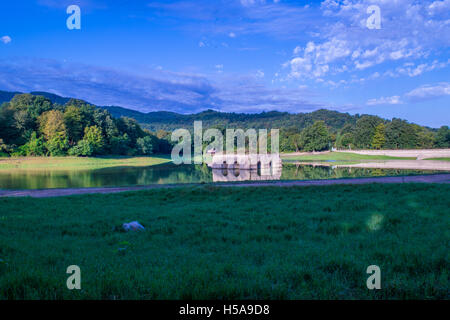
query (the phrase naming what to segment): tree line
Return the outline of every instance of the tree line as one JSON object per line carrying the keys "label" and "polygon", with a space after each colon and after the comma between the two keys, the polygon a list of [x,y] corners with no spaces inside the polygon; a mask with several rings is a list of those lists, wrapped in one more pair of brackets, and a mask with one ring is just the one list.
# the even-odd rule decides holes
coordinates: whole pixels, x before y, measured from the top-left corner
{"label": "tree line", "polygon": [[[170,154],[174,143],[170,139],[172,130],[179,127],[191,129],[194,121],[203,121],[204,128],[215,128],[221,130],[224,135],[227,128],[256,129],[265,129],[280,128],[280,152],[321,151],[333,149],[393,149],[450,148],[450,130],[448,126],[443,126],[439,129],[428,128],[399,119],[386,120],[376,116],[366,115],[351,115],[334,111],[323,110],[302,114],[293,114],[278,112],[266,112],[259,114],[222,113],[210,110],[194,115],[183,115],[166,112],[154,112],[146,114],[118,107],[100,108],[81,100],[69,99],[64,105],[43,96],[27,94],[19,94],[0,106],[0,156],[48,156],[145,155],[160,153]],[[139,123],[130,116],[138,119]]]}
{"label": "tree line", "polygon": [[443,126],[439,129],[430,128],[411,123],[405,120],[395,118],[390,121],[373,115],[352,115],[335,111],[323,109],[308,113],[299,113],[295,114],[274,111],[255,114],[227,113],[208,110],[195,114],[184,115],[171,112],[157,112],[143,113],[118,107],[106,107],[111,113],[117,116],[130,116],[138,120],[143,127],[153,131],[160,130],[171,131],[180,127],[192,130],[194,121],[203,121],[203,128],[217,128],[224,134],[226,129],[238,128],[243,129],[265,129],[280,128],[280,151],[285,152],[308,151],[321,151],[333,148],[344,149],[395,149],[446,148],[450,147],[448,126]]}
{"label": "tree line", "polygon": [[170,153],[171,145],[167,139],[168,133],[164,132],[155,134],[143,129],[135,120],[127,117],[115,118],[106,110],[98,108],[81,100],[71,99],[64,105],[53,103],[48,98],[27,94],[14,95],[11,101],[2,104],[0,108],[0,156],[67,156],[128,155],[148,155],[156,153]]}
{"label": "tree line", "polygon": [[355,124],[347,123],[340,129],[329,128],[324,121],[320,120],[302,130],[294,127],[286,130],[281,130],[280,145],[281,152],[298,151],[321,151],[328,150],[332,148],[343,149],[420,149],[443,148],[450,148],[450,130],[448,126],[443,126],[437,130],[433,130],[399,119],[386,120],[376,116],[364,115],[357,120]]}

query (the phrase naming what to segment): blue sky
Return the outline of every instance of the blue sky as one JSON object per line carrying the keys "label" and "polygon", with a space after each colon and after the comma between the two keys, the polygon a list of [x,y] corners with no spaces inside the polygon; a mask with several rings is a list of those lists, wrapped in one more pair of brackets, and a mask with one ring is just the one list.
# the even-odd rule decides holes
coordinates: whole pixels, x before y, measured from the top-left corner
{"label": "blue sky", "polygon": [[[209,109],[231,112],[255,112],[275,110],[293,112],[307,112],[322,108],[347,112],[375,114],[386,118],[399,117],[420,124],[436,127],[450,124],[450,0],[341,0],[308,1],[270,0],[174,0],[166,1],[26,0],[0,4],[0,90],[19,91],[45,91],[86,100],[99,105],[117,105],[145,112],[159,110],[191,113]],[[73,3],[81,8],[81,30],[68,30],[66,8]],[[366,11],[372,4],[380,7],[381,29],[368,29],[366,20],[372,15]]]}

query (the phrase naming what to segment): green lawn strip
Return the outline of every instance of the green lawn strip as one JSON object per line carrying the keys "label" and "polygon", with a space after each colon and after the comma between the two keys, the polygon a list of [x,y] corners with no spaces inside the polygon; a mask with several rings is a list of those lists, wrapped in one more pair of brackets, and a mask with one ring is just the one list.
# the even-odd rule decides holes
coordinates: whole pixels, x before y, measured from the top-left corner
{"label": "green lawn strip", "polygon": [[148,166],[171,162],[170,157],[166,155],[156,155],[158,156],[140,157],[127,157],[123,156],[109,157],[40,157],[14,158],[4,158],[0,159],[0,170],[17,169],[64,169],[68,170],[85,169],[96,169],[119,166]]}
{"label": "green lawn strip", "polygon": [[450,158],[429,158],[428,159],[424,159],[424,160],[428,160],[443,161],[450,161]]}
{"label": "green lawn strip", "polygon": [[361,163],[361,161],[355,161],[357,160],[352,161],[348,160],[321,160],[317,161],[309,160],[310,161],[301,160],[283,159],[283,164],[291,164],[296,163],[309,164],[307,163],[315,164],[320,163],[320,165],[329,166],[348,165],[352,165]]}
{"label": "green lawn strip", "polygon": [[291,155],[287,154],[281,155],[282,159],[285,160],[308,161],[325,161],[329,160],[344,161],[370,160],[416,160],[416,158],[410,157],[396,157],[376,155],[365,155],[352,153],[336,152],[331,152],[329,153],[320,154],[312,155]]}
{"label": "green lawn strip", "polygon": [[[0,299],[383,299],[449,299],[449,275],[450,185],[401,184],[397,185],[358,185],[278,188],[270,187],[252,188],[201,186],[133,192],[36,199],[28,198],[0,198]],[[366,268],[374,264],[380,266],[382,274],[382,290],[368,290]],[[66,269],[70,264],[81,267],[82,290],[68,290]],[[147,230],[137,233],[121,232],[120,224],[135,220],[143,224]]]}

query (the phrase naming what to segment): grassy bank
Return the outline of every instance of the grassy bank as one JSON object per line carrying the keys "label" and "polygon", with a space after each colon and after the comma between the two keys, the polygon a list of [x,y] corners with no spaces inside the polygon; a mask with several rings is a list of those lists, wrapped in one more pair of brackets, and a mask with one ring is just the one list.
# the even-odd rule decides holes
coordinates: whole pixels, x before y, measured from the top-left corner
{"label": "grassy bank", "polygon": [[31,169],[35,170],[40,169],[46,170],[51,169],[75,170],[80,169],[96,169],[119,166],[150,166],[165,163],[171,161],[170,156],[164,155],[157,155],[159,156],[141,157],[111,156],[109,157],[33,157],[9,158],[0,158],[0,170],[21,169]]}
{"label": "grassy bank", "polygon": [[293,154],[284,154],[281,156],[283,160],[294,161],[327,161],[331,160],[340,161],[348,161],[373,160],[416,160],[416,158],[406,157],[395,157],[379,155],[365,155],[353,153],[339,152],[329,152],[329,153],[297,155]]}
{"label": "grassy bank", "polygon": [[[103,299],[264,299],[326,298],[333,299],[449,298],[449,269],[450,185],[412,185],[373,185],[290,188],[225,188],[209,187],[165,189],[108,195],[94,195],[39,199],[23,198],[0,198],[0,299],[76,299],[80,298]],[[374,264],[380,266],[382,274],[382,290],[370,291],[366,288],[366,267]],[[82,291],[69,291],[66,287],[66,267],[76,264],[81,267]],[[147,227],[144,232],[126,233],[121,231],[120,224],[135,220]]]}

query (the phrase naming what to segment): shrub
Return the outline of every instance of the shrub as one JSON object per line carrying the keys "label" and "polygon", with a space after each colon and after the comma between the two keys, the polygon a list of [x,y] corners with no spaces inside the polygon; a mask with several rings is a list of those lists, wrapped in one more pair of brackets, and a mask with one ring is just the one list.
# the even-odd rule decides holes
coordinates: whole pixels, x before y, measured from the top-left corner
{"label": "shrub", "polygon": [[69,155],[74,156],[91,156],[94,152],[94,147],[88,141],[84,140],[80,140],[77,145],[68,150]]}

